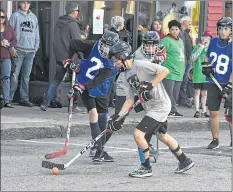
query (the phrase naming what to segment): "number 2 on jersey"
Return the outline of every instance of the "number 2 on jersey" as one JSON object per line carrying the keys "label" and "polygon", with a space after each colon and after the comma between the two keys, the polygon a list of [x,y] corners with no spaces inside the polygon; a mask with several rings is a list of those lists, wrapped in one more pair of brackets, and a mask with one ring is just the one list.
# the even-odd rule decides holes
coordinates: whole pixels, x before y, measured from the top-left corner
{"label": "number 2 on jersey", "polygon": [[218,56],[215,52],[211,52],[210,55],[210,57],[213,57],[213,59],[211,63],[212,66],[216,61],[216,72],[219,74],[224,75],[228,70],[229,61],[229,57],[227,55],[221,54]]}
{"label": "number 2 on jersey", "polygon": [[97,64],[93,66],[88,69],[86,73],[86,77],[90,78],[88,79],[92,79],[96,76],[92,75],[91,76],[91,72],[98,70],[102,67],[103,64],[101,60],[95,57],[92,57],[90,61],[94,62]]}

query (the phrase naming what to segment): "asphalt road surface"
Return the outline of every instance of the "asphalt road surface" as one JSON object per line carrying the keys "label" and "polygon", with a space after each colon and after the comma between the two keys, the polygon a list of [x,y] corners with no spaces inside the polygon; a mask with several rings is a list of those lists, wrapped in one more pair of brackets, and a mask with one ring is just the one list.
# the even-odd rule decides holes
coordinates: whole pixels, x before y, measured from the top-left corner
{"label": "asphalt road surface", "polygon": [[[211,142],[211,135],[210,131],[194,132],[173,132],[169,133],[178,140],[181,147],[187,155],[195,162],[195,166],[184,174],[175,174],[174,171],[179,163],[164,144],[159,143],[160,153],[157,163],[152,163],[153,171],[153,176],[148,178],[131,178],[127,175],[138,167],[139,162],[135,143],[131,134],[126,135],[116,134],[109,142],[106,146],[106,149],[116,162],[109,162],[93,163],[88,155],[89,150],[64,171],[59,171],[59,175],[52,175],[51,170],[40,167],[46,153],[62,148],[65,138],[32,140],[9,140],[1,141],[1,191],[86,191],[90,190],[95,191],[231,191],[232,187],[231,183],[232,171],[231,156],[232,152],[229,147],[230,141],[229,130],[224,130],[220,132],[220,148],[215,150],[209,150],[205,148]],[[55,162],[64,163],[68,161],[80,151],[90,140],[89,134],[84,136],[75,138],[71,137],[69,151],[64,157],[52,160]],[[153,140],[155,143],[155,136]]]}

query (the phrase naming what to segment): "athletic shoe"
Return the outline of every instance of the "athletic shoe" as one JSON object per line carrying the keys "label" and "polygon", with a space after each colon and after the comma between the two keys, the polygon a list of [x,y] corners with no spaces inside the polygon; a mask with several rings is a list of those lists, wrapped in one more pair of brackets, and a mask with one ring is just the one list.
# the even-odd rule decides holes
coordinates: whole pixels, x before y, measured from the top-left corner
{"label": "athletic shoe", "polygon": [[90,150],[89,157],[94,157],[96,152],[96,148],[91,147]]}
{"label": "athletic shoe", "polygon": [[185,117],[183,115],[177,112],[170,112],[168,116],[169,117]]}
{"label": "athletic shoe", "polygon": [[142,165],[140,165],[139,169],[134,171],[131,173],[129,173],[129,176],[132,177],[142,178],[145,177],[151,177],[152,175],[152,167],[150,166],[151,167],[146,167]]}
{"label": "athletic shoe", "polygon": [[188,170],[194,166],[195,165],[193,161],[189,158],[185,158],[187,159],[183,162],[180,162],[178,165],[178,167],[175,171],[175,173],[182,173]]}
{"label": "athletic shoe", "polygon": [[40,107],[41,110],[43,111],[47,111],[47,106],[42,104]]}
{"label": "athletic shoe", "polygon": [[101,155],[102,151],[96,150],[95,156],[94,156],[92,160],[94,161],[92,162],[102,162],[103,160],[101,157]]}
{"label": "athletic shoe", "polygon": [[104,162],[114,162],[113,158],[111,156],[110,157],[106,151],[103,151],[100,156]]}
{"label": "athletic shoe", "polygon": [[194,118],[199,118],[200,116],[200,112],[198,111],[196,111],[194,115]]}
{"label": "athletic shoe", "polygon": [[33,104],[29,101],[21,101],[20,100],[19,105],[29,107],[33,107]]}
{"label": "athletic shoe", "polygon": [[209,144],[207,148],[210,149],[215,149],[219,148],[219,140],[216,138],[214,138],[210,144]]}

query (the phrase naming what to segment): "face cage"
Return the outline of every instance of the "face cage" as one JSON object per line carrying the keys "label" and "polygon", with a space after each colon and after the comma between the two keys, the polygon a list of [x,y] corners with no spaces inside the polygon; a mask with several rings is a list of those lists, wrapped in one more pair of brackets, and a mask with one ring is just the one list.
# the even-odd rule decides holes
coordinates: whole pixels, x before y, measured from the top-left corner
{"label": "face cage", "polygon": [[[228,42],[230,39],[232,35],[232,25],[219,25],[217,28],[217,35],[218,35],[220,40]],[[231,33],[229,35],[226,39],[221,38],[219,30],[220,30],[220,27],[227,27],[231,29]]]}
{"label": "face cage", "polygon": [[98,44],[98,50],[101,56],[102,57],[108,59],[109,58],[109,54],[110,46],[106,44],[101,40],[100,40]]}
{"label": "face cage", "polygon": [[[160,45],[158,44],[144,43],[143,42],[141,47],[142,51],[147,58],[148,59],[152,60],[154,56],[158,53]],[[150,48],[146,46],[148,45],[153,45],[154,52],[152,54]]]}

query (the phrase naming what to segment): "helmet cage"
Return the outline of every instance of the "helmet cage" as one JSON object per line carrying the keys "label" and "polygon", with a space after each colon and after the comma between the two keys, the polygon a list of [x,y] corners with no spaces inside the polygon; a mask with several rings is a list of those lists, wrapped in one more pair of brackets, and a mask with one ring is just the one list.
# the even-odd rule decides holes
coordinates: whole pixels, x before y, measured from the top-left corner
{"label": "helmet cage", "polygon": [[101,39],[102,40],[99,40],[98,46],[98,50],[101,56],[101,57],[106,58],[110,57],[109,56],[109,52],[110,48],[111,45],[107,42]]}
{"label": "helmet cage", "polygon": [[143,40],[142,43],[142,51],[144,54],[148,59],[152,59],[157,53],[158,52],[160,47],[160,43],[159,40]]}

